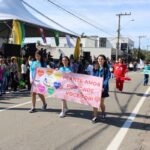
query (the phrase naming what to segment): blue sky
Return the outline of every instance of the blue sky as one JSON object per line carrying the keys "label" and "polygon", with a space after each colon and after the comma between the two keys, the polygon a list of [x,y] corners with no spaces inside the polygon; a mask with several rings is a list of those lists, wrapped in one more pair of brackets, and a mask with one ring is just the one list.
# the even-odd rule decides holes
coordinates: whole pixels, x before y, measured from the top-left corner
{"label": "blue sky", "polygon": [[[138,47],[138,36],[143,36],[143,35],[147,37],[141,39],[141,48],[143,48],[147,49],[147,45],[149,45],[149,51],[150,49],[150,0],[54,0],[52,1],[58,4],[79,16],[94,24],[103,30],[101,31],[96,29],[74,17],[59,9],[55,6],[50,3],[46,0],[23,0],[40,11],[49,17],[62,25],[79,34],[85,33],[85,35],[95,35],[108,37],[117,36],[117,32],[118,18],[116,14],[128,12],[126,13],[128,13],[132,12],[130,16],[125,16],[121,17],[121,36],[129,37],[135,41],[135,47]],[[44,22],[54,27],[61,29],[61,28],[44,18],[32,10],[28,8],[27,8],[31,13],[40,19]],[[130,21],[133,20],[134,18],[134,21]]]}

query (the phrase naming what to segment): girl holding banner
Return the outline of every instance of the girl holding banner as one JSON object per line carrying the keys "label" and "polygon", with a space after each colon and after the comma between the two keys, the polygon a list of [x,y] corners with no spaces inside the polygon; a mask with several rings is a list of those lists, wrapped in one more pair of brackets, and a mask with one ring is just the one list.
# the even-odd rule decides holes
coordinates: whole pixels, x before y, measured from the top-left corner
{"label": "girl holding banner", "polygon": [[[32,85],[33,86],[34,86],[33,81],[34,81],[35,73],[37,67],[46,67],[46,66],[43,61],[42,56],[42,55],[41,51],[37,50],[39,51],[36,51],[35,56],[36,61],[32,61],[32,62],[30,66],[30,82]],[[36,93],[31,90],[32,102],[32,107],[29,112],[32,113],[36,112],[35,106],[36,104]],[[42,109],[43,111],[46,110],[47,104],[45,100],[45,99],[44,95],[40,94],[38,94],[40,98],[43,103]]]}
{"label": "girl holding banner", "polygon": [[[102,118],[100,119],[105,120],[106,115],[105,114],[105,108],[104,99],[107,97],[109,97],[108,91],[109,89],[109,80],[111,76],[111,74],[108,66],[106,57],[103,55],[99,55],[98,58],[99,69],[95,68],[93,75],[95,75],[93,76],[103,77],[103,84],[102,95],[101,100],[100,107],[102,111]],[[95,123],[98,121],[98,110],[97,108],[93,108],[93,117],[92,122]]]}
{"label": "girl holding banner", "polygon": [[[70,66],[70,61],[68,57],[67,56],[63,56],[61,61],[59,71],[64,72],[68,72],[66,73],[72,72]],[[65,117],[68,110],[67,104],[66,100],[62,100],[62,110],[60,114],[59,115],[60,119],[61,118]]]}

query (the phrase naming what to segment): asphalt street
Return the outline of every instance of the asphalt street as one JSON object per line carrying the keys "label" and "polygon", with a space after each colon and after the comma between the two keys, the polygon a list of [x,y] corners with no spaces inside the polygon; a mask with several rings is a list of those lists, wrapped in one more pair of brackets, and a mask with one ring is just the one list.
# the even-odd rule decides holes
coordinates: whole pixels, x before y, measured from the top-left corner
{"label": "asphalt street", "polygon": [[[45,112],[41,111],[42,103],[38,99],[37,104],[38,112],[31,114],[27,111],[31,108],[31,101],[30,92],[24,91],[17,93],[9,93],[0,98],[0,150],[106,150],[114,149],[123,150],[149,150],[150,148],[149,140],[150,134],[150,82],[148,86],[143,86],[143,75],[137,72],[132,72],[127,75],[133,79],[130,81],[126,81],[125,83],[123,92],[116,91],[115,86],[115,80],[113,79],[110,80],[110,97],[105,100],[107,116],[107,119],[104,121],[99,120],[99,122],[95,124],[91,124],[92,114],[92,108],[82,105],[68,102],[69,107],[69,111],[65,118],[59,118],[59,116],[61,105],[61,100],[52,98],[47,98],[48,107]],[[148,92],[145,94],[146,90]]]}

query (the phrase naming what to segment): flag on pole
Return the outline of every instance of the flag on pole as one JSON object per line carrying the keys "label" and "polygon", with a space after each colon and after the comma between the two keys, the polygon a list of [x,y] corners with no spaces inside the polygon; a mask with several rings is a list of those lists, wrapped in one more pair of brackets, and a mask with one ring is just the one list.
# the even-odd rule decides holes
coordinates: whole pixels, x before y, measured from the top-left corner
{"label": "flag on pole", "polygon": [[12,29],[13,41],[14,44],[18,44],[22,46],[24,41],[25,35],[25,33],[24,24],[16,20],[13,20],[13,25]]}
{"label": "flag on pole", "polygon": [[45,43],[47,43],[46,39],[43,28],[39,28],[40,33],[43,41]]}
{"label": "flag on pole", "polygon": [[80,55],[80,42],[81,40],[79,36],[77,39],[77,40],[74,52],[74,59],[77,60],[79,59]]}
{"label": "flag on pole", "polygon": [[55,32],[54,35],[55,33],[55,40],[56,46],[59,46],[59,32]]}
{"label": "flag on pole", "polygon": [[71,48],[73,47],[73,45],[70,40],[70,36],[68,35],[66,35],[66,39],[68,47]]}
{"label": "flag on pole", "polygon": [[18,25],[18,21],[14,20],[13,21],[13,26],[12,30],[13,34],[13,38],[14,44],[21,44],[21,38],[20,40],[21,37],[19,31],[20,33]]}
{"label": "flag on pole", "polygon": [[140,64],[138,65],[140,65],[140,69],[143,69],[144,67],[144,62],[141,58],[140,60]]}
{"label": "flag on pole", "polygon": [[20,22],[21,32],[22,37],[21,35],[22,38],[21,47],[24,47],[25,34],[25,28],[24,24]]}

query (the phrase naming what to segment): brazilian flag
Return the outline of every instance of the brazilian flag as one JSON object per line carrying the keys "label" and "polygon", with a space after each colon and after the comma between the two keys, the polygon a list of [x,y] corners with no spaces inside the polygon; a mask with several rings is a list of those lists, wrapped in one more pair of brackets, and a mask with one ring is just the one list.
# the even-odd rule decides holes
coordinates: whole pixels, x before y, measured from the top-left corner
{"label": "brazilian flag", "polygon": [[77,60],[79,59],[80,55],[80,42],[81,40],[79,36],[77,39],[77,40],[74,52],[74,59]]}

